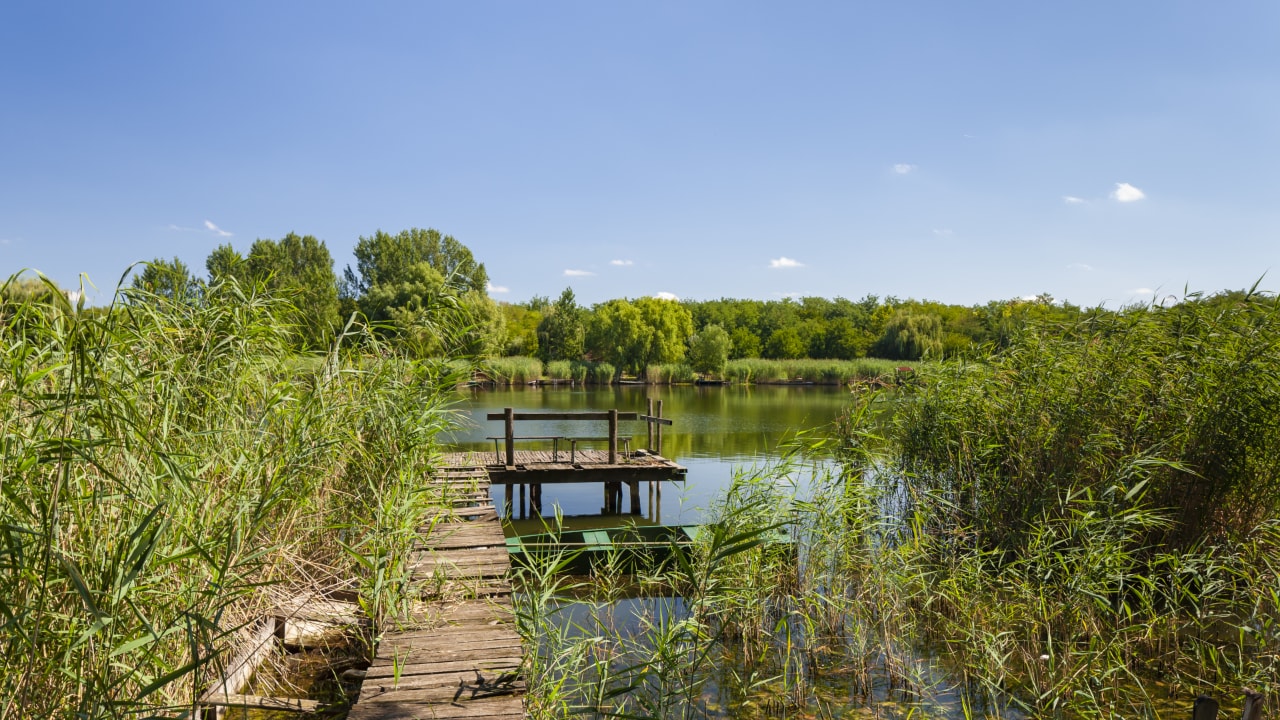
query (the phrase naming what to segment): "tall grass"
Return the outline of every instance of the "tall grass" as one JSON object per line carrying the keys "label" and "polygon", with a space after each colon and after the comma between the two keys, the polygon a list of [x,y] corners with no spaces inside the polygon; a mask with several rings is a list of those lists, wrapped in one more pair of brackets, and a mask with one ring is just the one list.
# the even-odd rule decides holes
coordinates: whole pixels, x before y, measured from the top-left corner
{"label": "tall grass", "polygon": [[543,363],[536,358],[521,356],[490,358],[483,363],[482,369],[495,383],[508,385],[525,384],[541,379],[543,375]]}
{"label": "tall grass", "polygon": [[611,364],[604,362],[557,360],[546,363],[546,378],[553,380],[604,385],[611,385],[616,380],[616,368]]}
{"label": "tall grass", "polygon": [[0,518],[0,718],[57,717],[100,718],[177,713],[190,708],[195,695],[224,662],[237,630],[272,602],[270,589],[356,589],[366,612],[377,621],[403,610],[409,601],[407,561],[413,535],[428,502],[417,482],[433,459],[433,436],[448,423],[441,390],[457,381],[432,367],[400,360],[366,337],[365,354],[334,353],[300,361],[287,350],[288,312],[278,301],[229,285],[212,288],[199,303],[185,304],[142,293],[121,294],[107,311],[89,311],[55,292],[48,302],[8,302],[0,306],[0,439]]}
{"label": "tall grass", "polygon": [[[816,360],[808,359],[786,360],[773,360],[754,358],[730,360],[725,371],[725,378],[733,382],[761,384],[792,382],[804,382],[833,385],[846,384],[856,380],[893,379],[896,367],[903,365],[901,361],[866,358],[855,360]],[[908,363],[913,366],[919,363]]]}

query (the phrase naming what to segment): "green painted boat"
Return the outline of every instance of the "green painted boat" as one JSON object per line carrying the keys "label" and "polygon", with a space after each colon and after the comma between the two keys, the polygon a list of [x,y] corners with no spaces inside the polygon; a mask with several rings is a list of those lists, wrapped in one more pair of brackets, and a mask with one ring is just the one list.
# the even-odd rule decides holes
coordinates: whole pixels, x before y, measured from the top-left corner
{"label": "green painted boat", "polygon": [[[554,561],[563,563],[562,572],[586,574],[598,565],[612,561],[625,572],[651,571],[670,559],[675,547],[690,547],[704,530],[702,525],[627,525],[620,527],[565,529],[557,533],[539,533],[508,537],[505,541],[513,563],[528,565],[536,561],[542,563]],[[791,539],[784,531],[776,530],[767,539],[768,545],[791,545]]]}

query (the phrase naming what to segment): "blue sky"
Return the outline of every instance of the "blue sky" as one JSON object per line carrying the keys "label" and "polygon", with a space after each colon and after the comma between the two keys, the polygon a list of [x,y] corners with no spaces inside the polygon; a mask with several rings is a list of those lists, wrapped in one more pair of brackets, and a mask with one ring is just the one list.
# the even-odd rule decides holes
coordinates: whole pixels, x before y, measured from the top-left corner
{"label": "blue sky", "polygon": [[968,304],[1045,292],[1086,306],[1248,286],[1280,288],[1280,5],[1273,2],[848,2],[545,2],[4,3],[0,10],[0,272],[36,267],[68,287],[86,272],[105,300],[127,266],[138,260],[177,256],[201,272],[208,252],[223,241],[245,251],[255,238],[310,233],[326,241],[341,272],[359,235],[434,226],[466,243],[489,269],[495,298],[516,301],[573,287],[582,301],[670,293],[682,298],[894,295]]}

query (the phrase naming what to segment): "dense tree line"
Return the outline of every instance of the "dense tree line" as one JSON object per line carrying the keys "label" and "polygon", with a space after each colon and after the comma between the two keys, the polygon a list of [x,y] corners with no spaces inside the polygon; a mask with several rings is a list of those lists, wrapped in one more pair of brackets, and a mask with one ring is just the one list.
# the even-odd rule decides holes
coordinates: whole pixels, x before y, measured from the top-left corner
{"label": "dense tree line", "polygon": [[458,240],[433,229],[412,228],[393,234],[380,230],[358,240],[353,251],[356,263],[337,274],[325,243],[310,235],[256,240],[245,256],[226,244],[215,249],[205,261],[206,278],[195,277],[182,259],[155,259],[134,275],[133,284],[151,298],[193,303],[233,281],[240,292],[264,292],[284,296],[294,310],[295,343],[303,349],[325,348],[352,317],[369,325],[412,355],[532,356],[544,360],[590,360],[608,363],[623,372],[639,374],[653,364],[687,363],[698,372],[716,374],[729,358],[849,360],[870,357],[908,361],[981,356],[1006,345],[1029,321],[1074,321],[1085,311],[1045,296],[966,306],[868,295],[859,299],[809,297],[771,301],[736,299],[679,302],[650,297],[613,299],[585,308],[569,288],[556,299],[537,297],[521,303],[496,303],[487,295],[488,277],[484,265]]}

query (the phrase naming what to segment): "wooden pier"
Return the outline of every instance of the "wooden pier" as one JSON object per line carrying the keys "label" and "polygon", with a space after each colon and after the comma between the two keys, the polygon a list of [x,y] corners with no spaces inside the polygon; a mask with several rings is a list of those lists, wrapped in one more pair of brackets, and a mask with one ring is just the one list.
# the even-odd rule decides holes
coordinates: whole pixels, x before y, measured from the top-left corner
{"label": "wooden pier", "polygon": [[357,700],[348,716],[352,720],[407,720],[413,718],[524,718],[524,681],[519,676],[523,653],[513,614],[508,573],[510,562],[501,526],[490,498],[490,481],[485,467],[460,465],[445,467],[430,479],[444,498],[443,509],[425,525],[413,557],[413,580],[420,585],[420,602],[408,622],[383,634]]}
{"label": "wooden pier", "polygon": [[[514,489],[519,488],[521,516],[525,515],[526,489],[532,513],[541,514],[542,485],[546,484],[601,483],[604,489],[603,514],[621,513],[621,487],[625,484],[630,492],[630,513],[639,515],[641,511],[639,490],[641,481],[649,483],[651,504],[660,496],[662,482],[682,482],[686,477],[687,469],[661,456],[662,427],[672,425],[672,420],[661,417],[662,403],[650,401],[646,414],[613,410],[597,412],[515,412],[513,408],[487,415],[488,421],[504,421],[504,436],[492,436],[495,452],[476,451],[446,454],[445,465],[451,467],[485,467],[492,484],[506,486],[502,516],[511,517],[514,513]],[[578,437],[554,435],[518,436],[514,428],[517,421],[566,421],[607,422],[607,434],[600,437]],[[629,450],[630,438],[619,435],[618,423],[623,420],[641,420],[647,423],[647,449]],[[517,441],[551,442],[552,450],[516,450]],[[607,449],[578,448],[578,444],[607,443]]]}

